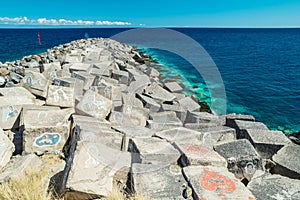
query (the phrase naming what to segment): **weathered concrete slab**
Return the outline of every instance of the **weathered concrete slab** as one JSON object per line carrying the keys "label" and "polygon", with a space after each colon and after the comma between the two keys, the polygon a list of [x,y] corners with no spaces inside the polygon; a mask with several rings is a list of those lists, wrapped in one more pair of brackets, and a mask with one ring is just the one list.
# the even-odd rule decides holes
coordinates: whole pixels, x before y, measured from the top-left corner
{"label": "weathered concrete slab", "polygon": [[193,112],[194,111],[200,111],[201,106],[197,103],[190,97],[187,97],[183,98],[179,100],[178,101],[181,107],[187,111]]}
{"label": "weathered concrete slab", "polygon": [[216,152],[212,149],[206,147],[205,144],[196,144],[190,143],[182,144],[176,142],[172,145],[174,145],[176,149],[178,149],[181,154],[181,156],[179,160],[179,164],[184,167],[187,166],[192,165],[213,166],[222,167],[226,167],[227,163],[226,159],[221,156]]}
{"label": "weathered concrete slab", "polygon": [[112,100],[113,101],[122,101],[122,89],[120,85],[116,85],[108,83],[101,83],[96,87],[96,91],[101,95],[107,98]]}
{"label": "weathered concrete slab", "polygon": [[99,62],[100,56],[100,51],[91,51],[87,53],[83,59],[83,62],[86,63],[92,63]]}
{"label": "weathered concrete slab", "polygon": [[169,129],[173,128],[180,127],[182,126],[182,122],[177,118],[176,113],[171,111],[168,111],[166,112],[151,113],[150,115],[150,119],[152,120],[147,120],[148,124],[147,126],[151,129],[157,130],[157,131]]}
{"label": "weathered concrete slab", "polygon": [[110,113],[112,106],[112,101],[95,92],[91,90],[88,90],[84,95],[82,100],[80,102],[76,107],[76,112],[78,112],[80,114],[86,115],[98,118],[99,119],[105,119],[108,115]]}
{"label": "weathered concrete slab", "polygon": [[111,126],[110,122],[106,120],[102,120],[92,117],[81,115],[77,115],[73,114],[72,117],[74,125],[78,125],[80,126],[86,124],[94,123],[99,125],[99,128],[105,128],[110,129],[111,127]]}
{"label": "weathered concrete slab", "polygon": [[166,82],[168,83],[164,83],[165,88],[167,88],[170,92],[174,93],[178,93],[182,92],[183,88],[176,82]]}
{"label": "weathered concrete slab", "polygon": [[115,69],[113,65],[113,62],[111,61],[105,61],[103,62],[93,63],[93,67],[90,72],[91,74],[101,76],[111,77],[112,73],[113,72],[111,71]]}
{"label": "weathered concrete slab", "polygon": [[84,86],[84,81],[79,79],[68,77],[70,78],[58,78],[53,81],[53,85],[60,86],[68,87],[73,88],[74,92],[74,96],[75,98],[79,96],[83,96],[84,90],[83,92]]}
{"label": "weathered concrete slab", "polygon": [[161,139],[153,137],[149,138],[134,138],[130,140],[129,148],[130,152],[133,152],[133,161],[134,163],[155,164],[161,165],[176,164],[180,156],[180,153],[169,143]]}
{"label": "weathered concrete slab", "polygon": [[220,123],[221,126],[221,122],[219,122],[219,117],[213,114],[212,114],[205,112],[192,112],[188,111],[187,113],[187,117],[186,118],[185,123]]}
{"label": "weathered concrete slab", "polygon": [[66,184],[66,188],[72,190],[70,191],[74,193],[80,195],[79,193],[84,193],[86,196],[85,200],[92,197],[98,197],[107,196],[113,189],[113,182],[120,182],[125,183],[127,180],[127,176],[131,162],[131,157],[129,152],[125,152],[119,151],[101,144],[90,142],[79,141],[76,150],[73,162],[69,173],[66,168],[64,173],[68,173],[68,179]]}
{"label": "weathered concrete slab", "polygon": [[77,54],[78,55],[67,54],[65,57],[65,58],[64,62],[69,63],[78,63],[82,61],[83,57]]}
{"label": "weathered concrete slab", "polygon": [[31,105],[35,104],[35,99],[22,96],[16,97],[18,96],[0,96],[0,105],[3,106],[10,106],[27,105]]}
{"label": "weathered concrete slab", "polygon": [[201,133],[194,130],[189,129],[182,127],[176,127],[178,128],[174,128],[161,131],[157,132],[155,132],[155,136],[166,140],[171,143],[176,142],[182,144],[186,143],[191,144],[191,143],[196,144],[198,144],[202,143],[202,135]]}
{"label": "weathered concrete slab", "polygon": [[57,75],[57,71],[61,70],[61,64],[58,62],[52,62],[54,63],[44,64],[43,65],[43,75],[48,79],[52,80],[52,81],[58,77]]}
{"label": "weathered concrete slab", "polygon": [[173,101],[173,103],[171,104],[161,104],[161,111],[171,111],[175,112],[177,117],[184,123],[186,118],[187,112],[184,108],[180,106],[178,102]]}
{"label": "weathered concrete slab", "polygon": [[247,129],[245,132],[245,138],[249,140],[255,148],[262,158],[269,159],[280,149],[285,145],[287,145],[291,143],[291,141],[285,136],[283,132],[279,131],[260,130],[258,129]]}
{"label": "weathered concrete slab", "polygon": [[15,96],[13,97],[17,96],[20,97],[20,96],[29,98],[33,99],[37,98],[35,96],[26,89],[23,87],[9,87],[5,88],[0,88],[0,96],[6,96],[10,97]]}
{"label": "weathered concrete slab", "polygon": [[28,110],[24,112],[22,116],[24,125],[23,140],[23,148],[26,153],[40,152],[51,151],[60,151],[64,145],[68,138],[69,134],[69,124],[68,120],[70,116],[74,111],[73,109],[65,109],[61,110],[55,110],[51,111],[45,110]]}
{"label": "weathered concrete slab", "polygon": [[13,144],[10,140],[4,133],[2,129],[0,127],[0,172],[4,166],[5,167],[8,162],[9,162],[12,155],[15,150],[14,144]]}
{"label": "weathered concrete slab", "polygon": [[234,120],[252,121],[253,121],[254,123],[255,119],[252,115],[244,115],[238,114],[232,113],[234,114],[230,114],[226,115],[226,126],[228,126],[234,128],[235,128],[235,125]]}
{"label": "weathered concrete slab", "polygon": [[134,76],[134,81],[133,79],[130,83],[128,87],[128,93],[131,94],[139,93],[143,93],[143,92],[145,89],[151,82],[148,76],[146,75],[140,75],[138,76]]}
{"label": "weathered concrete slab", "polygon": [[112,78],[117,79],[120,84],[124,84],[127,85],[129,80],[129,76],[128,72],[120,70],[113,70],[112,73]]}
{"label": "weathered concrete slab", "polygon": [[232,141],[234,141],[236,138],[236,130],[232,128],[224,126],[215,126],[217,127],[213,127],[202,129],[201,131],[203,134],[203,143],[208,147],[213,148],[213,146],[221,142]]}
{"label": "weathered concrete slab", "polygon": [[185,199],[182,195],[187,188],[183,186],[187,185],[181,173],[181,169],[177,166],[173,165],[170,166],[146,164],[140,164],[134,163],[132,166],[132,178],[134,185],[134,190],[136,194],[141,196],[150,198],[154,200],[160,200],[181,199]]}
{"label": "weathered concrete slab", "polygon": [[0,106],[0,127],[1,127],[6,130],[12,129],[14,126],[17,127],[19,126],[19,122],[16,121],[18,120],[21,110],[22,110],[22,106],[14,105],[10,105],[6,106]]}
{"label": "weathered concrete slab", "polygon": [[288,199],[295,200],[300,199],[300,191],[299,187],[300,183],[300,180],[291,179],[283,176],[277,175],[266,174],[261,176],[260,176],[253,179],[251,181],[247,186],[257,200],[283,200]]}
{"label": "weathered concrete slab", "polygon": [[73,63],[69,68],[69,69],[71,73],[77,71],[81,71],[88,72],[90,71],[92,66],[91,64],[81,63]]}
{"label": "weathered concrete slab", "polygon": [[263,169],[262,164],[261,158],[260,157],[251,144],[248,140],[244,139],[239,140],[221,143],[214,146],[215,151],[217,152],[226,159],[227,159],[228,165],[228,170],[236,175],[236,177],[241,179],[245,178],[249,180],[251,179],[257,169]]}
{"label": "weathered concrete slab", "polygon": [[157,112],[159,111],[161,106],[153,99],[145,95],[139,94],[137,94],[137,96],[143,103],[144,107],[149,109],[151,113],[152,112]]}
{"label": "weathered concrete slab", "polygon": [[191,129],[196,130],[201,132],[206,129],[220,126],[220,124],[218,123],[212,122],[208,122],[210,123],[186,123],[185,122],[184,127]]}
{"label": "weathered concrete slab", "polygon": [[42,74],[29,69],[25,71],[25,76],[23,79],[23,85],[28,88],[29,91],[34,94],[38,96],[40,96],[46,98],[49,84],[50,86],[50,81]]}
{"label": "weathered concrete slab", "polygon": [[123,138],[122,150],[125,151],[129,150],[128,149],[129,144],[129,140],[133,138],[149,138],[153,135],[153,131],[147,128],[140,126],[114,126],[113,129],[123,134],[124,137]]}
{"label": "weathered concrete slab", "polygon": [[143,108],[143,104],[140,100],[135,97],[135,93],[133,94],[122,92],[122,103],[126,105],[129,105],[137,107]]}
{"label": "weathered concrete slab", "polygon": [[28,154],[28,155],[16,157],[11,160],[8,164],[3,170],[0,174],[0,184],[6,182],[10,180],[16,180],[26,175],[26,173],[30,172],[33,170],[40,170],[42,165],[42,161],[39,157],[34,154]]}
{"label": "weathered concrete slab", "polygon": [[114,111],[111,113],[109,121],[110,121],[112,125],[116,126],[121,125],[133,125],[144,126],[146,125],[146,121],[149,117],[148,118],[149,112],[147,109],[133,106],[129,105],[123,105],[122,110],[121,112]]}
{"label": "weathered concrete slab", "polygon": [[50,85],[48,89],[48,92],[46,101],[46,105],[56,106],[63,107],[74,107],[75,103],[75,99],[74,94],[75,93],[74,88],[69,87],[65,87],[61,86]]}
{"label": "weathered concrete slab", "polygon": [[153,83],[151,84],[145,88],[145,94],[158,101],[159,102],[169,102],[173,101],[176,97],[176,96],[166,90],[156,83]]}
{"label": "weathered concrete slab", "polygon": [[245,133],[247,129],[254,129],[265,130],[269,130],[266,125],[260,122],[247,121],[243,120],[235,120],[234,119],[232,128],[235,128],[237,132],[237,139],[240,139],[245,138]]}
{"label": "weathered concrete slab", "polygon": [[226,168],[219,167],[203,166],[191,166],[183,168],[184,175],[191,185],[193,189],[193,195],[194,199],[238,199],[240,200],[245,199],[250,200],[255,199],[251,192],[239,181],[232,175],[234,174],[229,173]]}
{"label": "weathered concrete slab", "polygon": [[277,164],[273,170],[273,173],[276,173],[292,178],[300,179],[300,164],[299,166],[300,160],[299,154],[300,152],[300,145],[291,144],[286,146],[285,146],[278,151],[272,158],[275,163]]}

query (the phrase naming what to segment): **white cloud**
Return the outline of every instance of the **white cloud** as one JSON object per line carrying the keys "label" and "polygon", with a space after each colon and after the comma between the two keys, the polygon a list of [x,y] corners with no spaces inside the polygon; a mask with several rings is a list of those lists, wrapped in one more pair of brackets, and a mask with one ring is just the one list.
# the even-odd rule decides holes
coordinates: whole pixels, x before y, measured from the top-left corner
{"label": "white cloud", "polygon": [[98,21],[83,20],[79,19],[79,20],[58,19],[37,18],[39,19],[29,19],[25,16],[23,17],[17,17],[13,18],[5,17],[0,17],[0,24],[11,25],[67,25],[86,26],[113,26],[111,25],[118,26],[131,25],[131,23],[130,22],[116,21],[111,21],[103,20],[105,21],[96,20]]}

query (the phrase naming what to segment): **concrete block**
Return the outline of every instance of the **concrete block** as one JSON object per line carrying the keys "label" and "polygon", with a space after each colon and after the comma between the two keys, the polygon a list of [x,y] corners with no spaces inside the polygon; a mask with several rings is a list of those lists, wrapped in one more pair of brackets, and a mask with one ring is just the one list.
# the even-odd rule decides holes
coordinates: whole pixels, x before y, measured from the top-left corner
{"label": "concrete block", "polygon": [[175,93],[181,93],[183,89],[177,82],[166,82],[168,83],[164,83],[165,88],[167,88],[170,92]]}
{"label": "concrete block", "polygon": [[146,87],[145,90],[145,94],[149,96],[157,101],[162,103],[165,102],[170,102],[177,98],[176,97],[176,96],[166,90],[156,83],[152,83],[152,84]]}
{"label": "concrete block", "polygon": [[239,181],[230,173],[228,172],[226,168],[219,167],[205,166],[191,166],[183,168],[183,173],[184,175],[191,185],[193,190],[193,198],[196,199],[246,199],[250,200],[251,199],[255,199],[251,192]]}
{"label": "concrete block", "polygon": [[251,181],[247,186],[257,200],[262,200],[271,199],[275,200],[283,199],[281,200],[288,199],[295,200],[300,198],[300,189],[299,191],[300,180],[291,179],[283,176],[277,175],[265,174],[263,175],[255,178],[251,180]]}
{"label": "concrete block", "polygon": [[133,152],[133,161],[134,163],[155,164],[161,165],[176,164],[180,156],[180,153],[169,143],[165,141],[158,138],[152,137],[150,138],[134,138],[130,140],[129,148],[130,152]]}
{"label": "concrete block", "polygon": [[183,98],[179,100],[178,101],[181,107],[187,111],[193,112],[194,111],[200,111],[201,106],[197,103],[190,97],[187,97]]}
{"label": "concrete block", "polygon": [[245,138],[249,140],[261,157],[265,159],[271,159],[274,154],[285,145],[291,144],[291,141],[285,136],[283,132],[279,131],[260,130],[258,129],[248,129],[244,131],[245,135]]}
{"label": "concrete block", "polygon": [[154,200],[160,200],[181,199],[185,199],[182,194],[184,193],[187,188],[183,186],[187,185],[181,173],[181,169],[178,166],[172,165],[171,166],[146,164],[140,164],[134,163],[132,166],[132,178],[134,185],[134,190],[136,194],[141,196],[150,198]]}
{"label": "concrete block", "polygon": [[1,128],[0,129],[0,170],[1,172],[2,168],[6,166],[6,165],[10,160],[12,155],[15,150],[14,144],[10,141],[10,139],[6,136]]}
{"label": "concrete block", "polygon": [[17,128],[19,126],[19,122],[18,121],[20,113],[22,109],[22,106],[18,105],[9,105],[5,106],[0,106],[0,127],[6,130],[12,129],[13,127]]}
{"label": "concrete block", "polygon": [[50,85],[48,89],[48,93],[46,101],[46,105],[56,106],[63,107],[74,107],[75,103],[75,99],[74,92],[75,94],[74,88],[60,86]]}
{"label": "concrete block", "polygon": [[275,173],[283,175],[291,178],[300,179],[300,164],[299,166],[300,160],[299,154],[300,152],[300,146],[298,145],[292,144],[283,147],[272,157],[273,161],[277,164],[273,170],[272,172]]}
{"label": "concrete block", "polygon": [[257,169],[258,170],[263,170],[261,158],[260,157],[251,144],[248,140],[244,139],[239,140],[221,143],[214,146],[215,151],[225,158],[226,160],[227,158],[228,166],[228,170],[233,173],[234,173],[237,178],[242,179],[246,178],[249,182],[253,176]]}
{"label": "concrete block", "polygon": [[[73,195],[86,196],[82,199],[99,198],[108,195],[113,189],[114,183],[121,182],[125,183],[127,180],[127,176],[131,162],[131,157],[129,152],[122,152],[98,143],[91,142],[79,141],[76,149],[74,159],[72,163],[70,171],[67,171],[67,167],[63,173],[68,174],[68,178],[66,184],[66,189],[71,189],[71,193],[75,193]],[[76,199],[80,199],[77,196]]]}
{"label": "concrete block", "polygon": [[153,99],[145,95],[139,94],[137,94],[137,96],[143,103],[144,107],[149,109],[151,113],[152,112],[157,112],[159,111],[161,106]]}
{"label": "concrete block", "polygon": [[95,92],[91,90],[89,90],[84,94],[83,98],[76,107],[76,111],[80,114],[81,114],[98,118],[99,119],[105,119],[111,111],[112,105],[112,101]]}

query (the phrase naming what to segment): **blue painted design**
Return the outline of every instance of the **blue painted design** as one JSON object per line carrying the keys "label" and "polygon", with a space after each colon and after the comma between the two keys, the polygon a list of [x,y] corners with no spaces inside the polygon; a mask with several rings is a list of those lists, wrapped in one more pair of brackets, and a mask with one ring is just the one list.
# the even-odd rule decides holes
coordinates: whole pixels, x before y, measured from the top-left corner
{"label": "blue painted design", "polygon": [[61,135],[58,133],[51,133],[45,132],[45,133],[36,138],[35,139],[34,143],[33,145],[38,147],[42,147],[55,146],[59,144],[57,143],[59,143],[61,139]]}

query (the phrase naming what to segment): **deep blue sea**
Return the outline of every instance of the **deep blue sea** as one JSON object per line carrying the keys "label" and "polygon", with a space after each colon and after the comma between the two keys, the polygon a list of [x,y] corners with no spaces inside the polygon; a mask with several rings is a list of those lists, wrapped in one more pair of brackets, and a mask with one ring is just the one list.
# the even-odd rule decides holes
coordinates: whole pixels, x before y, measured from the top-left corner
{"label": "deep blue sea", "polygon": [[[262,121],[270,128],[284,131],[287,134],[300,131],[300,29],[215,29],[193,28],[180,28],[175,30],[185,34],[195,40],[205,48],[216,64],[221,75],[225,86],[227,101],[227,113],[241,113],[254,115],[258,121]],[[128,29],[116,28],[105,28],[101,29],[0,29],[0,62],[17,60],[27,55],[40,53],[57,45],[79,39],[84,38],[85,33],[88,33],[89,37],[110,37]],[[203,102],[211,103],[210,95],[201,76],[193,68],[191,64],[181,57],[169,52],[156,49],[150,49],[144,46],[141,50],[147,52],[160,65],[156,66],[161,68],[163,79],[176,79],[185,86],[185,93],[190,94],[195,94]],[[38,45],[37,38],[37,32],[40,32],[42,45]]]}

